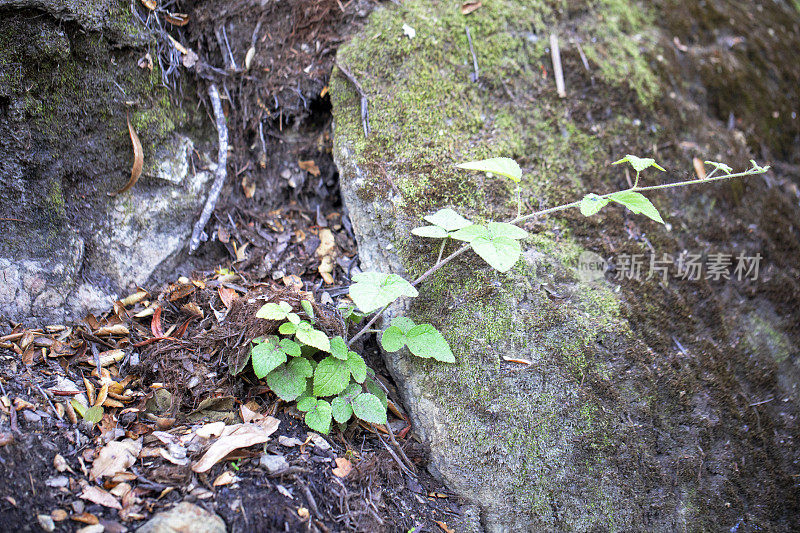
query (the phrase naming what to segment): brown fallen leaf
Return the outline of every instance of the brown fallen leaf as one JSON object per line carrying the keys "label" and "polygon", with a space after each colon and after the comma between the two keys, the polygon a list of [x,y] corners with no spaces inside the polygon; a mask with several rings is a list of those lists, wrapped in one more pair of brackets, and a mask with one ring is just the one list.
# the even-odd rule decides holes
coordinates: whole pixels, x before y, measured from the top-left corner
{"label": "brown fallen leaf", "polygon": [[332,275],[334,268],[334,261],[330,255],[323,257],[319,267],[318,266],[318,271],[322,277],[326,285],[330,285],[334,283],[334,279]]}
{"label": "brown fallen leaf", "polygon": [[454,529],[449,527],[445,522],[437,520],[434,520],[439,527],[446,533],[455,533]]}
{"label": "brown fallen leaf", "polygon": [[135,463],[138,456],[142,448],[142,443],[141,439],[136,440],[128,439],[121,441],[112,441],[105,445],[93,463],[90,475],[90,480],[95,480],[102,477],[110,477],[124,471]]}
{"label": "brown fallen leaf", "polygon": [[218,293],[220,298],[227,309],[230,309],[233,301],[239,297],[238,293],[233,289],[225,287],[218,287]]}
{"label": "brown fallen leaf", "polygon": [[148,9],[152,11],[156,10],[157,4],[156,0],[141,0],[141,3]]}
{"label": "brown fallen leaf", "polygon": [[333,254],[337,249],[333,232],[329,228],[320,229],[318,236],[320,240],[320,243],[315,252],[315,255],[319,257],[324,257]]}
{"label": "brown fallen leaf", "polygon": [[301,169],[306,171],[316,177],[320,176],[320,171],[314,160],[298,160],[298,165]]}
{"label": "brown fallen leaf", "polygon": [[213,483],[213,486],[221,486],[228,485],[235,482],[240,479],[230,471],[225,471],[216,478]]}
{"label": "brown fallen leaf", "polygon": [[352,463],[347,459],[343,457],[339,457],[335,459],[337,467],[333,469],[333,474],[340,478],[344,478],[351,472],[352,468]]}
{"label": "brown fallen leaf", "polygon": [[130,138],[133,146],[134,154],[134,162],[131,169],[131,176],[129,180],[123,188],[114,193],[108,193],[108,195],[112,197],[126,192],[132,188],[138,180],[141,175],[143,167],[143,151],[142,146],[137,134],[130,123],[129,115],[126,113],[126,119]]}
{"label": "brown fallen leaf", "polygon": [[693,161],[693,166],[698,179],[701,180],[705,179],[707,175],[704,164],[702,160],[694,156]]}
{"label": "brown fallen leaf", "polygon": [[167,13],[164,18],[168,22],[173,25],[181,27],[186,25],[189,21],[189,15],[181,13]]}
{"label": "brown fallen leaf", "polygon": [[75,521],[91,525],[98,524],[99,520],[97,516],[91,513],[85,512],[78,514],[72,515],[70,518]]}
{"label": "brown fallen leaf", "polygon": [[481,7],[482,7],[482,2],[479,0],[470,0],[463,3],[460,8],[462,15],[468,15],[475,11]]}
{"label": "brown fallen leaf", "polygon": [[86,484],[80,497],[81,498],[103,506],[116,509],[121,510],[122,506],[116,498],[108,492],[98,487]]}
{"label": "brown fallen leaf", "polygon": [[51,513],[50,515],[53,520],[53,521],[58,522],[66,520],[68,518],[68,514],[65,510],[61,509],[54,509]]}
{"label": "brown fallen leaf", "polygon": [[250,177],[246,175],[242,179],[241,184],[242,190],[246,198],[249,199],[253,198],[256,191],[256,182]]}
{"label": "brown fallen leaf", "polygon": [[221,435],[209,448],[197,463],[191,467],[193,471],[199,473],[206,472],[233,450],[244,448],[257,444],[261,444],[267,441],[270,435],[276,431],[280,422],[272,417],[267,417],[259,424],[236,424],[225,427]]}

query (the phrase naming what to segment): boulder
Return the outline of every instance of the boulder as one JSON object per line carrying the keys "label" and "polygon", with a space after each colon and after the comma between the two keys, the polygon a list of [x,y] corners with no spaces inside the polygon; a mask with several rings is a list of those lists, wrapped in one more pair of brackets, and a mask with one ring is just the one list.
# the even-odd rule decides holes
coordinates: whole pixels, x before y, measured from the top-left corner
{"label": "boulder", "polygon": [[[800,493],[797,487],[800,317],[798,178],[798,67],[774,52],[800,45],[800,15],[791,5],[778,2],[740,9],[724,1],[708,1],[686,11],[677,3],[496,1],[463,15],[458,4],[411,0],[377,10],[363,29],[338,51],[338,61],[359,83],[368,99],[370,135],[364,136],[361,100],[352,82],[335,70],[331,83],[334,120],[334,157],[340,171],[342,194],[358,239],[361,268],[418,277],[435,262],[439,246],[409,233],[427,215],[448,206],[476,222],[511,220],[517,216],[516,186],[508,180],[453,168],[455,163],[498,156],[514,157],[522,166],[521,200],[523,213],[629,187],[634,173],[611,163],[628,153],[654,158],[672,172],[643,172],[644,185],[695,177],[693,159],[722,161],[743,170],[751,157],[769,158],[774,170],[763,177],[647,193],[666,221],[664,225],[614,206],[589,219],[574,209],[529,221],[521,260],[506,274],[497,273],[473,253],[462,254],[419,286],[420,296],[390,310],[436,325],[449,341],[458,360],[453,366],[420,360],[403,351],[384,355],[420,437],[431,445],[431,472],[480,509],[479,518],[463,528],[490,531],[788,530],[795,524]],[[557,95],[551,56],[551,34],[560,44],[567,97]],[[756,278],[735,275],[737,257],[758,257],[760,270]],[[604,276],[585,276],[585,259],[598,257],[611,268]],[[687,254],[699,255],[705,268],[697,279],[686,275]],[[730,259],[727,277],[708,274],[713,257]]]}
{"label": "boulder", "polygon": [[[0,0],[3,22],[0,31],[0,276],[0,317],[31,323],[81,319],[89,312],[107,309],[111,299],[124,296],[133,286],[144,284],[153,274],[175,266],[191,231],[191,225],[204,200],[204,191],[211,175],[204,160],[190,164],[196,143],[204,141],[214,129],[173,102],[165,83],[176,84],[175,74],[165,75],[156,58],[148,55],[152,40],[127,3],[111,0],[74,1],[64,0]],[[132,190],[112,198],[106,195],[121,188],[129,179],[134,156],[125,115],[141,139],[144,155],[144,172]],[[191,82],[183,78],[185,91]]]}

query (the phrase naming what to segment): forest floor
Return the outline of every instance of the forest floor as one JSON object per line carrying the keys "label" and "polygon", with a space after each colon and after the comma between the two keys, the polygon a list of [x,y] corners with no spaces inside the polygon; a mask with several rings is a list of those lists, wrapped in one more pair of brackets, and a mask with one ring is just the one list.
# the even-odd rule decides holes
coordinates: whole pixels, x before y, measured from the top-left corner
{"label": "forest floor", "polygon": [[[180,502],[190,502],[221,517],[228,531],[450,531],[447,521],[460,514],[462,503],[426,472],[427,452],[415,435],[372,338],[360,350],[388,393],[390,417],[385,426],[360,423],[335,428],[326,437],[309,431],[300,412],[280,400],[249,371],[235,376],[228,371],[231,360],[249,348],[250,337],[260,326],[252,307],[278,295],[307,298],[331,312],[345,293],[358,259],[355,238],[339,197],[337,172],[331,157],[330,103],[326,93],[336,47],[373,7],[371,2],[331,2],[298,2],[265,7],[262,2],[183,2],[190,24],[172,29],[177,39],[198,52],[202,64],[219,66],[197,77],[198,86],[211,80],[221,84],[231,136],[228,182],[207,229],[211,235],[200,256],[208,267],[149,287],[132,287],[130,296],[109,304],[107,312],[73,323],[27,328],[10,322],[0,323],[0,528],[4,531],[130,531]],[[142,2],[140,17],[158,39],[167,64],[176,56],[164,52],[164,25],[159,22],[172,14],[146,11],[149,2]],[[213,532],[215,522],[198,515],[186,519],[200,521]],[[250,55],[246,68],[228,61]],[[250,68],[267,73],[257,78],[247,74]],[[262,43],[257,54],[248,53],[257,40]],[[228,29],[221,41],[219,28]]]}

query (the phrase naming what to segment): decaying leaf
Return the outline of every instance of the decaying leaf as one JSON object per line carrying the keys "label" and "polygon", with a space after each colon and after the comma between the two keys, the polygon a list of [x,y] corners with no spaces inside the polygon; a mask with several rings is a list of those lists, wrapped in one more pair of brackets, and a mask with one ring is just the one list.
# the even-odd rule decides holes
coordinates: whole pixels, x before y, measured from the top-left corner
{"label": "decaying leaf", "polygon": [[235,482],[240,479],[230,471],[225,471],[214,480],[213,486],[221,486],[228,485]]}
{"label": "decaying leaf", "polygon": [[237,292],[233,289],[225,287],[218,287],[218,293],[220,298],[227,309],[230,309],[233,301],[239,297]]}
{"label": "decaying leaf", "polygon": [[220,438],[215,441],[197,463],[191,467],[193,471],[199,473],[206,472],[233,450],[244,448],[257,444],[261,444],[267,441],[270,435],[276,431],[280,422],[272,417],[268,417],[258,424],[236,424],[225,427]]}
{"label": "decaying leaf", "polygon": [[108,492],[96,486],[86,484],[80,497],[81,498],[103,506],[116,509],[121,510],[122,506],[116,498]]}
{"label": "decaying leaf", "polygon": [[151,54],[148,52],[142,57],[138,60],[137,65],[139,68],[146,69],[152,71],[153,67],[153,62]]}
{"label": "decaying leaf", "polygon": [[141,3],[148,9],[152,11],[156,10],[157,4],[156,0],[141,0]]}
{"label": "decaying leaf", "polygon": [[131,171],[131,176],[129,180],[122,189],[114,193],[108,193],[108,195],[112,197],[126,192],[132,188],[138,180],[141,175],[143,167],[143,151],[141,143],[136,132],[132,126],[128,115],[126,113],[126,119],[130,137],[134,152],[134,162]]}
{"label": "decaying leaf", "polygon": [[189,21],[189,15],[181,13],[167,13],[164,18],[169,23],[173,25],[181,27],[186,25]]}
{"label": "decaying leaf", "polygon": [[461,13],[464,15],[468,15],[473,12],[482,7],[482,2],[479,0],[470,0],[465,2],[461,6]]}
{"label": "decaying leaf", "polygon": [[352,469],[352,463],[347,459],[343,457],[339,457],[335,459],[337,467],[333,469],[333,474],[341,478],[345,478],[349,474]]}
{"label": "decaying leaf", "polygon": [[704,164],[702,160],[694,156],[693,161],[693,166],[698,179],[701,180],[705,179],[707,175]]}
{"label": "decaying leaf", "polygon": [[110,442],[104,446],[93,463],[90,475],[90,480],[95,480],[102,477],[109,477],[119,473],[125,470],[135,463],[139,453],[142,448],[142,443],[141,439],[134,440],[130,439],[126,439],[122,441],[114,441]]}
{"label": "decaying leaf", "polygon": [[301,169],[306,171],[316,177],[320,176],[320,171],[316,164],[314,160],[298,160],[298,165]]}

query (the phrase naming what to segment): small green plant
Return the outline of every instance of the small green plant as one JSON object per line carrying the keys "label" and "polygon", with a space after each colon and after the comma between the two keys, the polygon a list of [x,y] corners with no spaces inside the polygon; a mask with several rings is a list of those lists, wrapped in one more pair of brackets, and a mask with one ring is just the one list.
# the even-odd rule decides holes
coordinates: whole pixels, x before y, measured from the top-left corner
{"label": "small green plant", "polygon": [[[288,302],[266,303],[255,315],[260,318],[281,322],[276,335],[254,340],[250,354],[253,370],[258,378],[263,379],[274,393],[284,401],[295,401],[298,409],[305,413],[305,423],[313,429],[327,434],[333,420],[345,425],[353,416],[370,423],[386,424],[388,397],[360,355],[349,349],[363,334],[377,331],[371,328],[389,306],[401,298],[413,298],[419,295],[417,287],[431,275],[468,250],[472,250],[496,271],[507,272],[518,262],[522,251],[520,241],[529,235],[518,225],[530,219],[577,207],[586,217],[595,215],[612,202],[663,224],[664,220],[653,204],[641,192],[678,187],[761,174],[770,168],[751,161],[753,167],[735,174],[729,166],[713,161],[704,162],[715,169],[704,178],[650,186],[639,186],[640,173],[649,168],[666,171],[652,159],[628,155],[612,164],[629,163],[636,173],[633,185],[629,189],[603,194],[590,193],[577,201],[522,215],[520,185],[523,171],[513,159],[497,158],[460,164],[456,167],[507,177],[517,184],[518,217],[506,222],[474,223],[448,207],[422,218],[431,225],[414,228],[411,233],[417,236],[442,240],[436,262],[417,279],[410,281],[395,273],[365,272],[354,275],[349,295],[354,304],[340,307],[341,316],[351,324],[359,324],[366,316],[373,315],[349,341],[339,336],[330,339],[325,332],[315,328],[313,307],[309,301],[300,301],[305,320]],[[379,341],[384,351],[395,352],[405,348],[414,356],[449,363],[455,363],[455,356],[444,336],[431,324],[417,324],[409,318],[398,315],[381,334]],[[451,240],[465,242],[462,246],[443,258],[445,247]],[[231,371],[236,374],[246,365],[245,361]]]}

